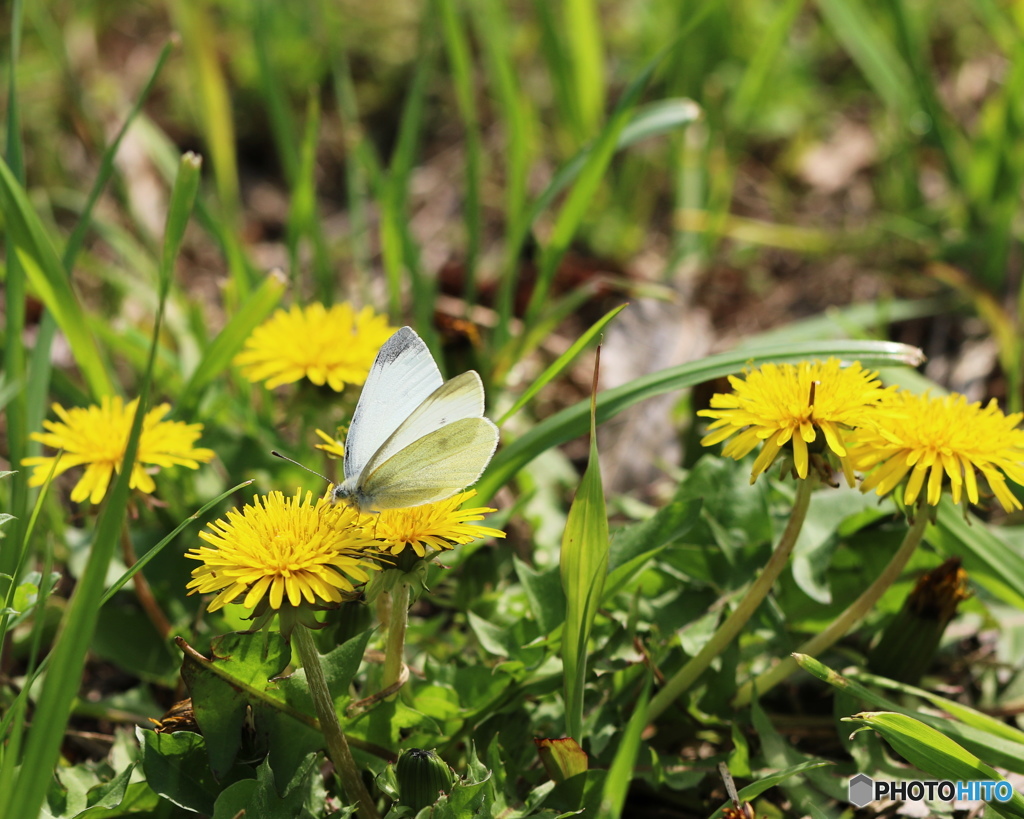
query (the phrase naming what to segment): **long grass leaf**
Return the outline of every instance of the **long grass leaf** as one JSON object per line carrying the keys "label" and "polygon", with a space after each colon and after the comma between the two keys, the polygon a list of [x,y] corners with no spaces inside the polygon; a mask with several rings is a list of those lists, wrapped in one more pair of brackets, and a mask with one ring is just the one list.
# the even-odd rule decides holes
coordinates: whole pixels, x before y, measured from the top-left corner
{"label": "long grass leaf", "polygon": [[600,23],[597,6],[594,0],[566,0],[563,6],[564,16],[564,26],[562,30],[568,42],[572,68],[571,75],[574,97],[579,114],[579,123],[583,134],[588,135],[596,130],[602,116],[606,93],[605,88],[603,48]]}
{"label": "long grass leaf", "polygon": [[321,114],[319,100],[312,92],[307,100],[306,125],[299,151],[299,161],[291,192],[291,204],[288,217],[287,236],[290,265],[290,277],[294,282],[300,270],[300,245],[303,237],[309,238],[313,252],[314,289],[319,299],[325,303],[331,303],[335,286],[335,276],[327,257],[326,243],[317,215],[316,186],[316,147],[320,132]]}
{"label": "long grass leaf", "polygon": [[597,366],[590,403],[590,449],[588,465],[568,513],[560,554],[560,577],[566,600],[566,618],[563,632],[562,651],[564,674],[563,692],[565,701],[566,733],[582,745],[583,739],[583,712],[589,635],[602,597],[608,569],[609,531],[597,446],[596,421]]}
{"label": "long grass leaf", "polygon": [[53,313],[58,325],[67,338],[70,349],[88,384],[94,398],[114,394],[115,390],[94,338],[88,330],[84,311],[50,239],[42,223],[32,208],[24,189],[18,182],[5,162],[0,161],[0,209],[3,215],[9,247],[13,248],[29,282],[48,310]]}
{"label": "long grass leaf", "polygon": [[475,99],[475,79],[468,36],[454,0],[436,0],[440,15],[440,28],[447,53],[451,80],[464,130],[465,146],[465,193],[463,213],[467,231],[464,264],[464,297],[467,304],[474,304],[476,297],[476,270],[481,241],[482,219],[480,192],[483,169],[483,156],[479,117]]}
{"label": "long grass leaf", "polygon": [[566,369],[603,329],[614,318],[628,305],[623,304],[607,313],[593,325],[535,380],[523,393],[497,423],[500,426],[513,416],[547,385]]}
{"label": "long grass leaf", "polygon": [[193,87],[196,91],[200,126],[207,144],[220,205],[231,224],[239,211],[239,185],[231,102],[227,84],[217,51],[215,36],[216,30],[205,2],[184,2],[173,4],[175,19],[180,30]]}
{"label": "long grass leaf", "polygon": [[598,816],[602,819],[618,819],[622,816],[641,745],[643,730],[646,725],[646,713],[651,684],[648,676],[641,693],[635,704],[633,713],[623,733],[604,784]]}
{"label": "long grass leaf", "polygon": [[559,264],[591,205],[616,148],[621,134],[628,122],[644,88],[657,63],[652,60],[627,88],[607,123],[598,134],[573,186],[558,213],[549,238],[541,252],[538,274],[524,319],[527,328],[534,324],[547,299]]}
{"label": "long grass leaf", "polygon": [[[27,299],[25,273],[18,261],[14,243],[8,239],[4,254],[5,268],[5,345],[3,355],[3,372],[6,388],[14,390],[6,410],[6,434],[10,463],[16,467],[28,453],[29,405],[26,390],[26,354],[24,344],[25,314]],[[23,180],[23,163],[20,127],[20,106],[17,82],[22,22],[22,0],[14,0],[11,9],[8,73],[5,150],[11,178]],[[29,504],[26,476],[14,475],[11,487],[9,513],[15,516],[6,534],[12,543],[21,543],[25,530],[24,517]],[[12,586],[17,582],[15,549],[0,549],[0,574],[10,575]]]}
{"label": "long grass leaf", "polygon": [[240,350],[255,327],[262,323],[278,305],[287,285],[282,273],[272,271],[246,299],[214,340],[206,347],[199,362],[185,386],[179,400],[182,412],[188,414],[194,411],[207,387],[228,367],[235,354]]}
{"label": "long grass leaf", "polygon": [[[401,315],[401,296],[402,276],[406,255],[403,228],[408,221],[406,210],[408,185],[422,133],[429,79],[433,72],[433,62],[428,40],[428,22],[424,21],[420,58],[416,60],[416,66],[400,119],[398,140],[391,158],[380,215],[381,255],[388,287],[390,314],[394,317]],[[421,332],[431,325],[419,322]],[[414,279],[414,288],[418,285]]]}
{"label": "long grass leaf", "polygon": [[[512,28],[502,4],[474,3],[471,7],[480,39],[489,44],[482,54],[491,78],[490,83],[504,132],[505,140],[502,158],[505,163],[504,192],[506,229],[509,236],[519,235],[526,216],[527,188],[530,159],[534,149],[535,116],[532,108],[518,81],[516,70],[509,53]],[[503,269],[511,271],[519,249],[506,240],[506,262]]]}
{"label": "long grass leaf", "polygon": [[909,115],[918,110],[919,104],[908,68],[896,48],[864,5],[850,0],[818,0],[818,5],[835,35],[839,39],[875,90],[906,123]]}
{"label": "long grass leaf", "polygon": [[[162,288],[150,349],[150,360],[140,388],[139,402],[127,442],[121,468],[109,491],[100,514],[88,561],[66,610],[33,716],[33,729],[28,736],[19,777],[0,816],[37,816],[58,758],[71,706],[79,686],[86,656],[98,617],[98,603],[103,592],[103,583],[126,517],[130,491],[129,487],[148,399],[168,282]],[[198,183],[199,162],[192,154],[183,157],[178,179],[172,191],[162,268],[169,270],[174,264],[169,252],[179,245],[183,229],[181,214],[190,210]]]}
{"label": "long grass leaf", "polygon": [[[603,423],[625,409],[647,398],[688,387],[770,361],[794,363],[810,359],[826,359],[832,356],[848,361],[858,360],[867,367],[899,364],[917,366],[922,360],[921,351],[908,345],[871,341],[843,341],[839,342],[812,342],[765,347],[757,351],[732,352],[713,356],[646,375],[615,388],[603,391],[597,399],[597,421]],[[487,500],[523,467],[542,452],[577,437],[586,431],[590,402],[582,401],[537,424],[521,437],[499,450],[476,487],[481,501]]]}
{"label": "long grass leaf", "polygon": [[1024,558],[1017,549],[1012,548],[998,538],[978,520],[964,517],[963,510],[945,497],[939,506],[935,530],[929,534],[929,540],[947,554],[960,557],[973,580],[999,599],[1018,608],[1024,609]]}
{"label": "long grass leaf", "polygon": [[252,4],[254,17],[252,30],[258,82],[262,99],[266,106],[271,131],[286,179],[290,184],[294,185],[299,165],[299,150],[295,131],[280,77],[280,71],[273,65],[270,52],[272,43],[278,35],[275,29],[276,16],[284,7],[269,0],[258,0]]}
{"label": "long grass leaf", "polygon": [[[880,733],[894,749],[913,766],[940,779],[965,782],[975,780],[1006,781],[996,770],[939,731],[905,714],[889,712],[866,712],[842,719],[845,723],[859,723]],[[1024,816],[1024,798],[1011,787],[1012,796],[1008,802],[988,801],[988,805],[1001,815],[1005,815],[1004,811],[1019,816]]]}

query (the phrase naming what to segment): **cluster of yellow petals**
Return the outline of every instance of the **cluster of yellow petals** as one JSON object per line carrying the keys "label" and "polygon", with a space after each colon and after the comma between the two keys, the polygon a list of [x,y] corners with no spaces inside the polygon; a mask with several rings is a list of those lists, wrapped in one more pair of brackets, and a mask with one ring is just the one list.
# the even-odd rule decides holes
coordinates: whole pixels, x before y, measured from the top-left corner
{"label": "cluster of yellow petals", "polygon": [[270,389],[306,378],[317,386],[325,385],[340,393],[347,384],[359,385],[364,383],[380,347],[395,331],[385,316],[376,314],[369,306],[357,311],[347,302],[327,308],[322,303],[313,303],[304,308],[294,304],[289,310],[279,309],[263,324],[255,329],[234,361],[242,370],[243,375],[252,382],[265,382]]}
{"label": "cluster of yellow petals", "polygon": [[[125,405],[121,397],[103,397],[99,406],[65,409],[56,403],[51,406],[60,422],[44,421],[45,433],[32,433],[30,437],[55,450],[63,450],[55,470],[55,475],[77,466],[86,465],[85,473],[71,492],[71,500],[77,502],[88,500],[95,504],[104,497],[114,472],[121,467],[138,404],[138,398]],[[166,402],[150,410],[144,418],[129,487],[150,495],[156,490],[150,469],[183,466],[193,469],[214,458],[213,450],[193,446],[200,436],[203,425],[163,420],[171,408]],[[46,481],[56,456],[40,456],[23,459],[23,465],[35,467],[28,485],[39,486]]]}
{"label": "cluster of yellow petals", "polygon": [[839,459],[848,483],[853,486],[853,473],[847,456],[845,433],[863,421],[865,414],[877,407],[885,392],[876,373],[863,369],[858,362],[844,368],[838,359],[832,358],[825,362],[802,362],[798,364],[767,364],[740,377],[729,376],[734,392],[713,395],[710,408],[697,414],[715,419],[701,443],[708,446],[733,438],[723,449],[723,455],[739,460],[759,445],[763,446],[753,466],[751,482],[768,469],[785,446],[791,445],[794,465],[799,476],[804,479],[808,476],[810,448],[821,434],[828,449]]}
{"label": "cluster of yellow petals", "polygon": [[807,478],[811,453],[824,451],[839,461],[848,483],[854,486],[854,470],[864,474],[860,490],[885,495],[904,485],[903,502],[914,505],[924,492],[924,503],[937,506],[947,485],[956,504],[965,499],[977,505],[981,498],[978,473],[1006,511],[1024,508],[1007,484],[1007,479],[1024,486],[1024,430],[1018,428],[1024,414],[1004,415],[994,400],[983,406],[960,395],[933,397],[881,386],[877,374],[866,370],[856,363],[844,368],[836,358],[823,363],[767,364],[740,377],[730,377],[733,393],[713,395],[710,408],[697,414],[715,419],[700,443],[707,446],[728,440],[722,454],[738,460],[762,445],[753,467],[751,481],[766,471],[782,452],[790,455],[799,478]]}
{"label": "cluster of yellow petals", "polygon": [[1024,430],[1017,428],[1024,414],[1004,415],[993,398],[984,408],[980,402],[969,403],[963,395],[954,394],[938,397],[901,391],[888,396],[885,424],[864,427],[857,432],[850,454],[855,468],[868,473],[861,485],[862,491],[874,491],[879,495],[889,494],[906,479],[903,501],[908,505],[915,503],[924,488],[928,505],[937,505],[947,481],[954,502],[959,504],[964,493],[972,504],[980,501],[976,469],[983,476],[989,488],[1006,511],[1023,508],[1021,502],[1007,487],[1006,478],[1024,486]]}
{"label": "cluster of yellow petals", "polygon": [[407,546],[411,547],[418,557],[425,557],[428,548],[438,551],[452,549],[454,544],[465,544],[482,537],[505,538],[505,533],[496,529],[477,525],[473,522],[483,520],[486,513],[495,512],[494,508],[482,507],[462,509],[462,504],[477,494],[474,489],[441,501],[408,508],[383,510],[378,514],[367,514],[360,516],[365,535],[376,539],[383,551],[395,555],[402,553]]}
{"label": "cluster of yellow petals", "polygon": [[303,499],[299,490],[290,498],[276,491],[239,510],[229,511],[226,519],[213,522],[199,536],[211,545],[190,550],[185,557],[200,561],[188,586],[190,593],[217,593],[208,610],[216,610],[231,602],[238,602],[252,610],[265,601],[274,610],[286,606],[335,604],[342,600],[342,594],[369,580],[369,572],[380,568],[372,559],[379,554],[376,542],[365,536],[355,511],[322,497],[313,502],[311,492]]}

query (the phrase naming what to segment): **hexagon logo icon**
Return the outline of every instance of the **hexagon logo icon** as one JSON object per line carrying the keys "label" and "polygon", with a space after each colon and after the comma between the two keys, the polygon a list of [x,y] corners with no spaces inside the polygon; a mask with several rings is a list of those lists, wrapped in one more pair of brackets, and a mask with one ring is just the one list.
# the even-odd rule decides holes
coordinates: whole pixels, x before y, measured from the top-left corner
{"label": "hexagon logo icon", "polygon": [[873,781],[870,777],[863,773],[859,773],[849,779],[848,786],[848,799],[850,803],[857,807],[863,807],[872,801],[874,792]]}

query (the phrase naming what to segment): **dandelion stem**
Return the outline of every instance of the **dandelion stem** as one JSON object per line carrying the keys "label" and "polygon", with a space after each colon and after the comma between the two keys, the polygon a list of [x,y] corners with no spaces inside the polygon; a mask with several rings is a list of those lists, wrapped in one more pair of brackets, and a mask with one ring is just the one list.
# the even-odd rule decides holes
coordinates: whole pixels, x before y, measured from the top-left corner
{"label": "dandelion stem", "polygon": [[[136,596],[141,607],[152,624],[162,639],[166,640],[172,629],[170,622],[163,611],[152,591],[148,582],[141,570],[134,573],[133,580]],[[128,527],[124,526],[121,533],[122,556],[127,568],[130,569],[138,562]]]}
{"label": "dandelion stem", "polygon": [[[917,509],[915,520],[899,548],[885,568],[867,589],[823,631],[797,648],[796,653],[816,657],[845,635],[869,613],[884,593],[899,577],[922,538],[930,519],[923,497]],[[733,706],[739,708],[749,703],[755,686],[759,696],[773,687],[799,668],[794,658],[790,655],[754,680],[744,684],[733,699]]]}
{"label": "dandelion stem", "polygon": [[326,742],[328,755],[341,782],[346,797],[358,804],[358,815],[363,819],[379,819],[379,814],[372,798],[365,787],[343,732],[329,691],[319,655],[309,629],[300,625],[293,630],[293,638],[306,674],[308,685],[320,726]]}
{"label": "dandelion stem", "polygon": [[405,638],[408,621],[408,613],[410,602],[410,588],[407,583],[399,581],[391,592],[385,592],[390,598],[390,611],[387,625],[388,630],[383,671],[382,689],[387,689],[398,682],[402,674]]}
{"label": "dandelion stem", "polygon": [[653,722],[665,709],[691,686],[710,664],[736,637],[766,597],[788,560],[804,522],[816,479],[812,470],[810,477],[798,482],[794,504],[788,523],[770,559],[728,618],[723,622],[698,654],[673,676],[651,700],[647,712],[647,723]]}

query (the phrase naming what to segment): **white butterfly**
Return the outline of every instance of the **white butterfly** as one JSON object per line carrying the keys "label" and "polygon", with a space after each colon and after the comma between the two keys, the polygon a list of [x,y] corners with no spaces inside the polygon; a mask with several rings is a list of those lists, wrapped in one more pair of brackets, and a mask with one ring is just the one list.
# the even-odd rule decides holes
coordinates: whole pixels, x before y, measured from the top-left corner
{"label": "white butterfly", "polygon": [[480,375],[471,370],[444,382],[427,346],[409,326],[399,328],[380,349],[358,400],[345,442],[344,481],[333,489],[333,501],[347,503],[364,512],[416,506],[449,498],[478,479],[494,453],[498,438],[497,426],[484,416],[484,394]]}

